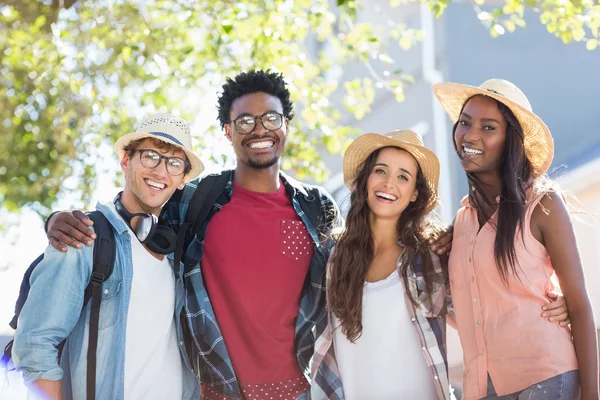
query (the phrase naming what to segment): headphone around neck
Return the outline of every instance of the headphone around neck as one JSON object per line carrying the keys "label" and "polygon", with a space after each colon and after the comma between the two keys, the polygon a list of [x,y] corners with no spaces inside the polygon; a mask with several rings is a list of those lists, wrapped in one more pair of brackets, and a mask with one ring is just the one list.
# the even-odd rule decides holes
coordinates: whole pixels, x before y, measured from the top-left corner
{"label": "headphone around neck", "polygon": [[[159,254],[168,254],[175,251],[177,243],[177,236],[173,230],[167,226],[154,214],[138,213],[131,213],[125,209],[120,200],[122,193],[121,191],[114,199],[115,208],[118,213],[125,221],[135,234],[138,240],[152,251]],[[135,230],[131,225],[131,220],[135,217],[139,217],[137,228]]]}

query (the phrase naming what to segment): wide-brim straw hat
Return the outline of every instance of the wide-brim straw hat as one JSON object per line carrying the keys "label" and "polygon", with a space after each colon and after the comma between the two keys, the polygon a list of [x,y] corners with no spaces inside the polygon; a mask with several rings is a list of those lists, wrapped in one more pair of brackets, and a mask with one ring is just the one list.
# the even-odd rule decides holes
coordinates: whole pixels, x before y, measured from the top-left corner
{"label": "wide-brim straw hat", "polygon": [[491,79],[484,82],[478,87],[455,83],[439,83],[433,85],[433,91],[452,121],[456,123],[466,101],[477,94],[490,97],[507,106],[514,114],[521,126],[524,136],[524,151],[533,168],[533,176],[537,177],[547,172],[552,162],[554,154],[554,142],[550,131],[542,119],[533,112],[530,102],[522,91],[515,85],[507,80],[499,79]]}
{"label": "wide-brim straw hat", "polygon": [[200,159],[193,151],[191,136],[189,124],[183,119],[167,113],[157,113],[149,116],[144,119],[135,132],[129,133],[119,138],[115,144],[115,149],[120,159],[125,153],[124,149],[130,143],[139,139],[150,138],[156,139],[173,145],[183,150],[186,155],[191,167],[190,171],[184,177],[185,181],[189,181],[199,176],[204,169],[204,166]]}
{"label": "wide-brim straw hat", "polygon": [[347,187],[352,191],[354,188],[354,182],[369,155],[380,148],[389,147],[395,147],[403,149],[413,156],[417,162],[424,176],[432,195],[426,211],[430,212],[436,206],[439,198],[438,191],[438,185],[440,169],[439,160],[435,154],[424,146],[421,136],[413,131],[407,130],[397,130],[385,134],[371,133],[364,134],[355,139],[349,146],[344,154],[343,164],[344,182]]}

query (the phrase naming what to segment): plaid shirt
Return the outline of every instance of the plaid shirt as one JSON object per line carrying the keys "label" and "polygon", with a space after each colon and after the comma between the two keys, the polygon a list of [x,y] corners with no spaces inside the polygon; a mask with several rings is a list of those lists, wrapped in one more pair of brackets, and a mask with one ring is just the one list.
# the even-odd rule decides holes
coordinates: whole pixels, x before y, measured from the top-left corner
{"label": "plaid shirt", "polygon": [[[327,321],[325,303],[325,267],[333,244],[327,233],[341,223],[340,213],[330,196],[322,188],[303,184],[282,173],[279,173],[294,209],[304,224],[315,245],[315,249],[301,296],[295,330],[295,347],[299,368],[309,377],[309,363],[314,351],[315,337],[326,329]],[[210,385],[213,389],[230,398],[242,399],[241,391],[206,289],[201,271],[201,263],[197,263],[187,268],[184,274],[184,285],[186,292],[186,311],[189,330],[186,337],[192,344],[190,354],[194,371],[202,383]],[[186,253],[187,259],[200,261],[202,257],[204,239],[208,224],[215,213],[219,212],[231,199],[233,192],[233,171],[223,171],[230,176],[227,185],[216,201],[208,216],[187,246]],[[195,180],[187,184],[180,196],[175,196],[164,208],[161,217],[177,232],[186,212],[193,195],[200,181]]]}
{"label": "plaid shirt", "polygon": [[[433,292],[429,296],[423,277],[423,269],[419,256],[414,259],[408,269],[408,279],[409,285],[407,289],[420,305],[415,307],[406,292],[405,297],[409,313],[423,348],[423,355],[429,368],[440,400],[446,400],[451,398],[446,355],[446,315],[450,299],[449,282],[438,257],[435,253],[431,252],[433,262],[436,275],[432,283]],[[311,369],[311,374],[313,381],[311,389],[311,400],[338,399],[344,399],[343,388],[334,353],[333,338],[333,315],[329,312],[327,329],[318,337],[315,346],[315,353]],[[398,261],[398,268],[407,261],[402,255]]]}

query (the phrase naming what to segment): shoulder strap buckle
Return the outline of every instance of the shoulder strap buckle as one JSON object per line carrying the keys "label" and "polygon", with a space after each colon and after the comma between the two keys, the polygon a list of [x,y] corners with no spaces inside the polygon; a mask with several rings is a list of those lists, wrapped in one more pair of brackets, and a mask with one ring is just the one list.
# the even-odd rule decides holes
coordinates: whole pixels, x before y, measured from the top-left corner
{"label": "shoulder strap buckle", "polygon": [[101,285],[104,281],[105,279],[105,275],[96,271],[93,271],[91,275],[90,284],[97,286]]}

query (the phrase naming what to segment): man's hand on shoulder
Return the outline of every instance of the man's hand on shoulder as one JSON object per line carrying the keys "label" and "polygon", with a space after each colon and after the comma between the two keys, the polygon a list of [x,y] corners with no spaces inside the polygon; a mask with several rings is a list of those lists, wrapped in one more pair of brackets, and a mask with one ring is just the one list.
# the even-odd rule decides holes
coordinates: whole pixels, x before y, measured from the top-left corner
{"label": "man's hand on shoulder", "polygon": [[51,215],[47,223],[47,236],[50,244],[59,251],[66,252],[68,246],[76,248],[81,248],[84,243],[90,247],[96,237],[95,232],[88,227],[93,226],[93,221],[85,215],[85,213],[79,210],[76,210],[71,212],[67,211],[61,212]]}

